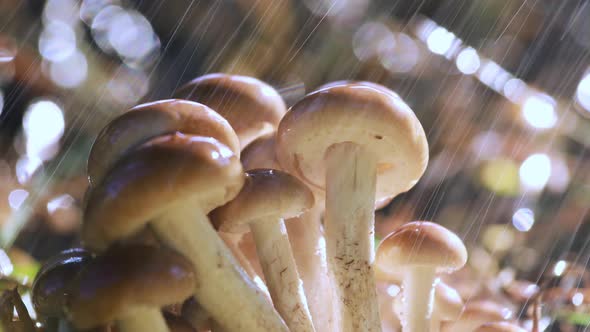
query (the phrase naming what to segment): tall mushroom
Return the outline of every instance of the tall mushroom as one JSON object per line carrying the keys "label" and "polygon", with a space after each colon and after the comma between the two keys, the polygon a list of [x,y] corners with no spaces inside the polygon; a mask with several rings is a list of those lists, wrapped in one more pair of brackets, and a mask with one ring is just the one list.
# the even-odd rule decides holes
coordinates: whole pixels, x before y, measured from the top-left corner
{"label": "tall mushroom", "polygon": [[207,213],[214,208],[224,204],[237,195],[243,184],[244,176],[239,160],[229,148],[215,139],[177,133],[157,137],[125,154],[110,170],[108,174],[100,184],[92,187],[88,195],[82,234],[85,243],[93,249],[103,250],[111,243],[134,234],[149,224],[161,241],[180,252],[194,264],[196,275],[194,294],[197,299],[216,321],[229,330],[260,330],[287,331],[285,324],[269,302],[238,265],[229,250],[218,236],[207,217]]}
{"label": "tall mushroom", "polygon": [[434,300],[434,287],[437,273],[449,273],[462,267],[467,262],[467,251],[463,243],[456,234],[437,224],[423,221],[425,222],[411,222],[402,226],[382,240],[378,249],[392,265],[396,265],[403,274],[402,290],[403,298],[403,312],[404,318],[403,331],[424,332],[429,330]]}
{"label": "tall mushroom", "polygon": [[65,309],[71,289],[71,284],[79,270],[92,259],[90,252],[80,248],[72,248],[59,253],[45,262],[37,274],[33,283],[32,290],[32,301],[35,311],[39,317],[39,320],[44,322],[48,330],[55,330],[66,328],[59,326],[67,324],[65,318]]}
{"label": "tall mushroom", "polygon": [[381,200],[390,198],[413,187],[425,170],[428,158],[428,149],[424,131],[411,109],[395,94],[360,84],[336,85],[308,95],[293,106],[281,121],[277,134],[277,157],[282,168],[302,179],[314,189],[326,192],[325,229],[328,262],[334,273],[336,291],[339,298],[341,326],[344,331],[380,331],[380,323],[372,268],[374,257],[374,208]]}
{"label": "tall mushroom", "polygon": [[296,217],[313,205],[313,194],[304,184],[291,175],[280,171],[268,169],[249,170],[246,174],[246,181],[241,191],[233,200],[211,212],[210,217],[212,221],[219,229],[230,232],[249,226],[253,234],[258,254],[273,302],[289,328],[293,332],[306,332],[315,331],[295,263],[283,219]]}
{"label": "tall mushroom", "polygon": [[279,93],[271,86],[255,78],[251,77],[218,73],[214,73],[198,77],[180,88],[175,93],[175,97],[195,101],[208,106],[223,116],[231,124],[238,136],[242,149],[255,139],[263,135],[273,132],[286,111],[285,103]]}
{"label": "tall mushroom", "polygon": [[170,249],[141,245],[129,245],[121,246],[115,245],[84,266],[77,275],[67,307],[69,317],[77,328],[84,329],[92,328],[115,321],[120,332],[152,331],[157,332],[169,331],[160,309],[162,306],[184,301],[193,291],[196,280],[191,263],[182,256]]}

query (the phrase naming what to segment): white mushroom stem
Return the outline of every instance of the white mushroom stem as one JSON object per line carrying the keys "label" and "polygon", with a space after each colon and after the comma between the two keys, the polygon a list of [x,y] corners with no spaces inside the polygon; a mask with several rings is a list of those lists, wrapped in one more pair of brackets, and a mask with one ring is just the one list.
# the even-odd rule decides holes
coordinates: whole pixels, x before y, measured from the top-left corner
{"label": "white mushroom stem", "polygon": [[310,332],[315,331],[300,278],[297,269],[283,219],[267,219],[257,221],[250,224],[260,261],[274,305],[285,321],[291,332]]}
{"label": "white mushroom stem", "polygon": [[374,254],[374,209],[376,190],[376,175],[377,167],[376,156],[362,146],[349,142],[332,145],[326,153],[326,208],[325,221],[328,262],[334,273],[336,290],[339,302],[341,331],[381,331],[377,296],[373,270]]}
{"label": "white mushroom stem", "polygon": [[126,332],[149,331],[158,332],[169,332],[169,329],[163,316],[159,308],[149,307],[139,307],[133,309],[131,313],[123,317],[116,322],[119,332]]}
{"label": "white mushroom stem", "polygon": [[207,312],[228,331],[289,331],[284,322],[260,290],[239,266],[230,251],[217,234],[206,215],[194,204],[183,202],[167,211],[151,224],[160,239],[183,255],[193,263],[196,273],[195,297]]}
{"label": "white mushroom stem", "polygon": [[240,248],[240,243],[244,234],[240,234],[224,232],[219,231],[218,233],[221,238],[230,250],[240,265],[259,288],[262,292],[270,298],[270,295],[266,286],[263,281],[258,274],[248,258],[242,251]]}
{"label": "white mushroom stem", "polygon": [[429,331],[434,299],[435,268],[431,266],[408,266],[403,281],[403,318],[404,316],[403,329],[404,332],[427,332]]}
{"label": "white mushroom stem", "polygon": [[293,252],[309,307],[314,325],[317,331],[336,331],[335,326],[336,312],[331,275],[327,265],[326,256],[326,245],[321,226],[321,213],[323,209],[323,204],[319,204],[316,199],[316,204],[309,210],[304,213],[300,216],[287,221],[287,227]]}

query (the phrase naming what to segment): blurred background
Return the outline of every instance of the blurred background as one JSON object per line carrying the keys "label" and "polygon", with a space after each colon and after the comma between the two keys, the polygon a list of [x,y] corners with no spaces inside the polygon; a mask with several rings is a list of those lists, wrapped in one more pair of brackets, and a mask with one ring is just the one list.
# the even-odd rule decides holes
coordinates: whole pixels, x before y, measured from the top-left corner
{"label": "blurred background", "polygon": [[[81,222],[81,201],[87,185],[85,162],[94,137],[106,122],[138,103],[170,97],[176,88],[202,73],[221,72],[255,76],[277,87],[289,105],[325,82],[348,79],[378,82],[399,93],[417,114],[429,138],[431,159],[427,172],[417,186],[377,213],[377,237],[383,236],[409,220],[434,220],[461,235],[470,250],[470,264],[451,282],[470,298],[486,295],[507,298],[514,283],[523,280],[538,284],[549,294],[543,299],[541,327],[549,331],[584,331],[590,322],[590,281],[586,268],[590,255],[590,0],[209,0],[0,0],[0,245],[0,271],[3,288],[14,284],[29,285],[41,260],[78,243],[76,232]],[[515,317],[527,317],[531,296],[512,307]],[[396,289],[384,288],[382,296],[395,295]]]}

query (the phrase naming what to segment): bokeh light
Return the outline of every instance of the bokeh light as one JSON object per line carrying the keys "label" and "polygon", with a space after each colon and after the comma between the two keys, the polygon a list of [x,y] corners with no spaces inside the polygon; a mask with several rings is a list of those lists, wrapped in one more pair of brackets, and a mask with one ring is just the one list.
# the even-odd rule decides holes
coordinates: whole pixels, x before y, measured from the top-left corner
{"label": "bokeh light", "polygon": [[590,112],[590,73],[587,73],[582,79],[579,83],[576,90],[576,99],[580,106],[582,106],[586,111]]}
{"label": "bokeh light", "polygon": [[554,127],[558,120],[555,108],[555,101],[549,96],[542,94],[533,94],[525,100],[522,106],[522,113],[524,118],[532,127],[540,129],[546,129]]}
{"label": "bokeh light", "polygon": [[26,151],[28,156],[37,157],[44,160],[51,158],[55,153],[55,146],[63,134],[65,127],[65,121],[61,107],[54,102],[49,100],[40,100],[31,104],[25,112],[23,120],[23,127],[26,138]]}
{"label": "bokeh light", "polygon": [[512,224],[518,231],[522,232],[526,232],[530,231],[535,222],[535,218],[534,213],[531,209],[527,208],[520,208],[513,214],[512,219]]}
{"label": "bokeh light", "polygon": [[546,154],[538,153],[529,156],[521,165],[519,171],[520,180],[524,188],[533,192],[542,190],[546,185],[551,175],[551,160]]}
{"label": "bokeh light", "polygon": [[27,198],[29,196],[29,192],[27,190],[21,189],[16,189],[11,191],[8,197],[8,201],[11,208],[15,210],[19,209],[20,207]]}
{"label": "bokeh light", "polygon": [[447,54],[451,49],[456,38],[455,35],[442,27],[437,27],[431,32],[426,41],[428,49],[432,52],[436,54],[443,55]]}
{"label": "bokeh light", "polygon": [[88,64],[85,55],[77,49],[72,55],[62,60],[51,63],[49,69],[50,76],[53,82],[62,87],[67,88],[74,88],[80,85],[86,80],[88,73]]}
{"label": "bokeh light", "polygon": [[459,70],[464,74],[469,75],[476,73],[480,66],[480,59],[478,54],[476,50],[471,47],[468,47],[460,51],[456,59],[456,65]]}
{"label": "bokeh light", "polygon": [[72,28],[68,25],[59,21],[51,21],[44,29],[39,39],[39,51],[43,57],[50,61],[61,61],[66,59],[74,53],[76,49],[76,36]]}

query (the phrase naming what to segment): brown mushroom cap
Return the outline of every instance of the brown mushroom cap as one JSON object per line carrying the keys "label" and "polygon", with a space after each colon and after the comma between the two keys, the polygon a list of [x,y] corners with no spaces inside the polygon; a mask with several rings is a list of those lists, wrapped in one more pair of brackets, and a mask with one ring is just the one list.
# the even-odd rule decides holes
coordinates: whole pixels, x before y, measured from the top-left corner
{"label": "brown mushroom cap", "polygon": [[476,329],[475,332],[526,332],[526,330],[522,328],[517,325],[507,322],[491,322],[493,323],[488,323],[484,324]]}
{"label": "brown mushroom cap", "polygon": [[226,232],[244,232],[243,228],[247,227],[249,223],[268,218],[286,219],[295,217],[313,206],[314,200],[312,192],[298,179],[284,172],[268,169],[257,169],[246,172],[246,180],[240,192],[234,199],[223,206],[217,208],[210,213],[209,217],[216,228]]}
{"label": "brown mushroom cap", "polygon": [[461,297],[457,291],[440,280],[435,286],[434,305],[435,309],[438,313],[441,320],[456,320],[461,314],[464,308],[464,303]]}
{"label": "brown mushroom cap", "polygon": [[89,178],[92,184],[99,182],[114,163],[129,150],[155,137],[176,132],[198,136],[213,137],[230,148],[238,156],[240,149],[238,139],[230,125],[224,118],[206,106],[192,101],[169,99],[139,105],[110,122],[99,134],[92,147],[87,165]]}
{"label": "brown mushroom cap", "polygon": [[255,78],[244,76],[215,73],[198,77],[182,87],[174,95],[178,97],[199,102],[209,106],[227,119],[237,133],[243,148],[256,138],[273,131],[286,111],[285,103],[277,91],[269,85]]}
{"label": "brown mushroom cap", "polygon": [[275,151],[276,142],[275,133],[273,133],[260,137],[255,140],[242,150],[240,157],[244,170],[248,170],[261,168],[276,169],[280,169],[280,166],[277,161]]}
{"label": "brown mushroom cap", "polygon": [[132,312],[135,307],[142,306],[160,307],[183,301],[192,294],[196,282],[194,271],[190,262],[182,256],[167,248],[158,248],[142,245],[113,246],[86,266],[80,271],[72,288],[73,292],[68,307],[68,314],[75,326],[79,328],[90,328],[107,323]]}
{"label": "brown mushroom cap", "polygon": [[61,252],[44,263],[34,279],[32,290],[32,302],[36,312],[40,315],[50,317],[58,317],[64,314],[64,308],[67,302],[67,298],[70,292],[70,285],[75,276],[83,266],[89,262],[91,258],[91,254],[86,250],[79,248],[73,248]]}
{"label": "brown mushroom cap", "polygon": [[445,272],[451,272],[464,266],[467,260],[467,251],[462,241],[456,234],[445,228],[435,223],[424,221],[418,221],[405,224],[384,238],[377,249],[378,255],[384,255],[378,259],[382,262],[389,262],[391,269],[397,267],[413,265],[416,266],[437,266],[437,270]]}
{"label": "brown mushroom cap", "polygon": [[225,203],[239,191],[244,181],[244,175],[240,162],[230,149],[215,139],[177,134],[161,136],[146,143],[122,157],[113,167],[103,182],[89,191],[85,212],[85,221],[82,227],[82,238],[87,245],[95,249],[103,249],[116,240],[127,237],[141,230],[144,225],[180,201],[190,202],[206,211]]}
{"label": "brown mushroom cap", "polygon": [[350,84],[334,86],[317,91],[306,96],[292,107],[282,119],[277,132],[277,158],[282,168],[302,179],[316,189],[325,190],[325,153],[331,145],[348,141],[361,145],[370,150],[378,159],[376,201],[380,201],[406,191],[413,187],[425,170],[428,160],[428,147],[425,135],[421,125],[412,111],[400,98],[391,93],[386,93],[382,90],[364,85]]}

